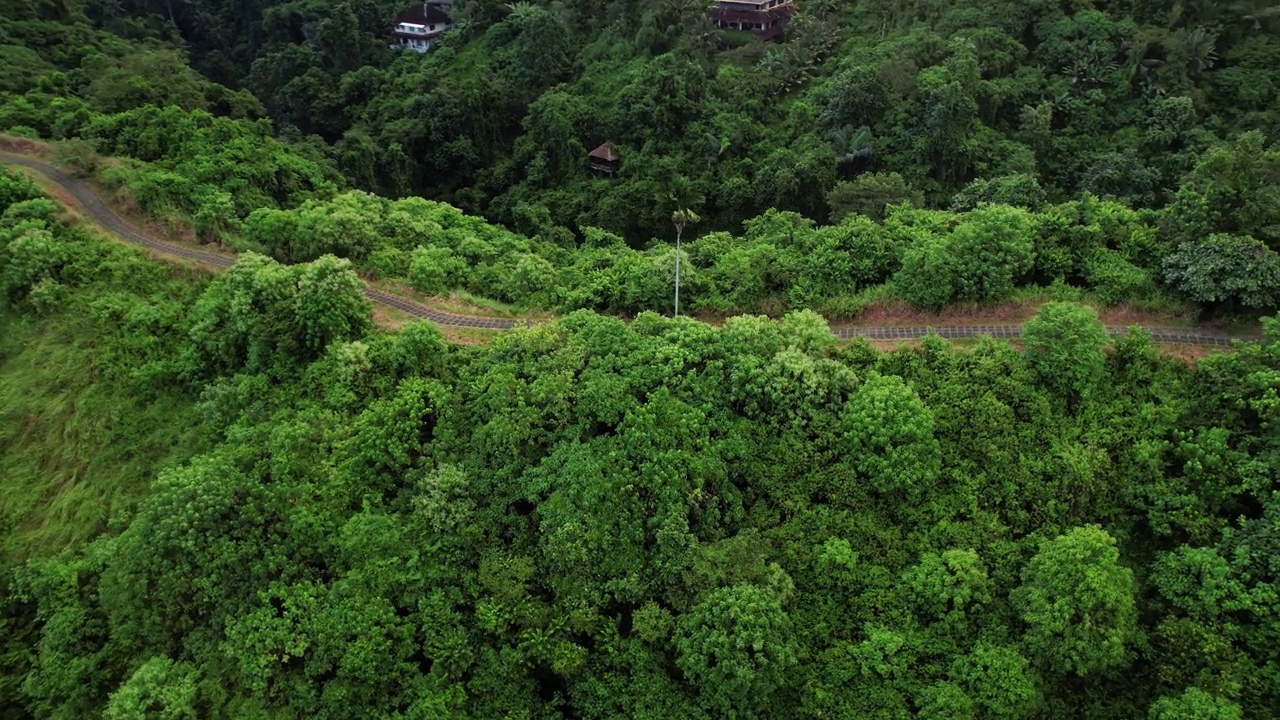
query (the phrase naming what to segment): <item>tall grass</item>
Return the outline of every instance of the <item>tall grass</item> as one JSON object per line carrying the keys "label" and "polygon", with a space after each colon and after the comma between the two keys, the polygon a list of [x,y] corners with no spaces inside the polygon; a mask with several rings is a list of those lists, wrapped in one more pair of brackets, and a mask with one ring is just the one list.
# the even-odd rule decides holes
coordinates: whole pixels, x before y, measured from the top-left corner
{"label": "tall grass", "polygon": [[142,497],[160,468],[194,453],[196,417],[190,398],[162,393],[144,401],[121,380],[114,380],[99,367],[103,338],[89,317],[70,312],[32,319],[0,315],[0,559],[10,562],[51,554],[86,541],[105,530],[109,517],[125,512]]}

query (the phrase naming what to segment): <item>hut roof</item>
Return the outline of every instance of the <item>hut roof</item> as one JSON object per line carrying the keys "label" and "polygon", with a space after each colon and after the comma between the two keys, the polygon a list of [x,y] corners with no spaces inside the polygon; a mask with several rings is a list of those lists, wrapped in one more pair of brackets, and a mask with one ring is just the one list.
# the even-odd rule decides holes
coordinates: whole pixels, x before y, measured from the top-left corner
{"label": "hut roof", "polygon": [[588,154],[590,158],[596,159],[608,162],[614,162],[619,160],[620,158],[614,145],[610,142],[606,141],[598,147],[593,150]]}

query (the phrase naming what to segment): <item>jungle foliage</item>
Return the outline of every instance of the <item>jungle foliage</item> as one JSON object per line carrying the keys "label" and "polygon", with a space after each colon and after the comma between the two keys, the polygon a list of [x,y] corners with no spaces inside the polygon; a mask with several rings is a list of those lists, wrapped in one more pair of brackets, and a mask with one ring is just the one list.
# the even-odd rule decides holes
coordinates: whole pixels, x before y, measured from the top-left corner
{"label": "jungle foliage", "polygon": [[[425,56],[388,49],[385,34],[401,4],[388,0],[327,2],[84,0],[80,2],[0,3],[0,53],[13,68],[0,85],[0,131],[72,142],[70,154],[92,166],[92,152],[143,161],[101,168],[102,179],[153,213],[185,217],[205,240],[235,243],[255,210],[314,214],[380,213],[397,198],[426,196],[513,231],[475,230],[492,248],[460,251],[455,238],[399,228],[360,229],[345,248],[281,233],[315,224],[277,219],[263,250],[287,262],[332,251],[433,293],[456,287],[526,307],[634,312],[666,308],[661,286],[674,266],[671,187],[685,187],[701,222],[690,227],[686,305],[694,311],[771,313],[809,307],[830,315],[853,315],[871,299],[894,296],[922,308],[1003,299],[1016,287],[1066,283],[1098,303],[1164,307],[1179,303],[1211,312],[1258,315],[1280,305],[1280,16],[1267,2],[904,2],[804,0],[781,45],[727,36],[708,26],[701,3],[682,1],[513,3],[461,0],[442,46]],[[622,152],[622,171],[613,178],[591,173],[585,153],[607,138]],[[409,223],[438,213],[409,199]],[[1023,210],[982,210],[987,203]],[[372,194],[337,198],[348,189]]]}
{"label": "jungle foliage", "polygon": [[[714,32],[696,1],[457,2],[457,28],[428,56],[391,52],[384,36],[401,3],[384,0],[0,0],[0,132],[58,142],[59,158],[150,213],[189,221],[201,239],[242,249],[240,263],[217,278],[165,267],[92,235],[21,177],[0,171],[0,714],[9,718],[1036,718],[1270,718],[1280,715],[1280,321],[1265,319],[1266,337],[1190,364],[1160,356],[1141,332],[1109,339],[1088,307],[1051,302],[1027,325],[1023,351],[989,340],[959,350],[936,338],[893,352],[836,343],[821,315],[852,315],[874,298],[899,297],[921,308],[1000,301],[1027,286],[1107,304],[1186,303],[1210,312],[1269,314],[1280,304],[1280,19],[1272,3],[1183,0],[973,2],[800,0],[801,14],[776,46]],[[456,289],[565,316],[478,347],[451,347],[431,325],[375,329],[355,270],[437,294]],[[682,300],[691,311],[735,316],[719,327],[667,318],[677,216],[683,220]],[[589,172],[585,153],[606,138],[622,149],[622,171],[612,179]]]}
{"label": "jungle foliage", "polygon": [[[62,222],[56,206],[18,177],[0,173],[0,247],[5,327],[28,341],[0,346],[0,429],[7,554],[0,577],[0,711],[5,718],[574,717],[1269,718],[1279,709],[1280,406],[1280,319],[1267,320],[1268,338],[1189,364],[1161,357],[1138,331],[1111,342],[1087,307],[1051,303],[1028,325],[1025,354],[990,339],[964,350],[932,337],[916,348],[880,353],[862,342],[840,347],[817,314],[732,318],[720,328],[643,313],[632,324],[584,311],[497,337],[490,347],[451,347],[426,323],[378,332],[349,265],[329,254],[292,266],[250,254],[224,275],[199,282]],[[114,426],[82,434],[90,478],[112,501],[89,534],[31,534],[31,517],[72,526],[90,517],[49,514],[60,486],[11,513],[8,501],[59,468],[31,464],[41,451],[65,453],[66,438],[37,429],[43,396],[27,405],[10,394],[37,359],[72,357],[110,400]],[[145,460],[112,455],[118,442],[147,452]],[[106,476],[133,480],[114,489],[98,484]]]}

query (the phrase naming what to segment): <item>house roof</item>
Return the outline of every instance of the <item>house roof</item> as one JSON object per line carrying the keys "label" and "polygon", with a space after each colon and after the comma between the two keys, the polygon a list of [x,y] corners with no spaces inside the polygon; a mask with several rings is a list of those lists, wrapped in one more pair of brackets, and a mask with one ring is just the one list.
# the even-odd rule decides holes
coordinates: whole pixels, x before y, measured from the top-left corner
{"label": "house roof", "polygon": [[449,16],[441,7],[434,3],[420,2],[396,17],[396,24],[405,23],[424,25],[448,25],[451,21]]}
{"label": "house roof", "polygon": [[589,157],[592,158],[609,162],[619,161],[620,157],[615,147],[611,142],[607,141],[589,153]]}
{"label": "house roof", "polygon": [[784,20],[791,17],[796,13],[793,5],[784,5],[779,7],[757,11],[745,11],[718,7],[713,7],[708,11],[708,15],[711,19],[732,22],[755,23],[764,20]]}

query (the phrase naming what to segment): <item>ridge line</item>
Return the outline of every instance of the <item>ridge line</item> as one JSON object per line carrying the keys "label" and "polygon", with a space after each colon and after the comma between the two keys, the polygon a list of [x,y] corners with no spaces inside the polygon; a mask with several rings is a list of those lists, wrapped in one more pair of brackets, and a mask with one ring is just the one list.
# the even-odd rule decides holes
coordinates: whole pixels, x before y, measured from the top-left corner
{"label": "ridge line", "polygon": [[[88,215],[110,233],[130,243],[171,255],[221,268],[229,267],[236,262],[234,257],[196,249],[154,237],[123,218],[97,193],[90,183],[50,164],[24,156],[0,151],[0,164],[18,165],[38,172],[68,192]],[[831,332],[839,339],[862,337],[872,340],[914,340],[933,334],[946,339],[966,339],[990,336],[1001,339],[1018,339],[1022,334],[1021,324],[965,326],[961,325],[871,326],[848,325],[831,327]],[[372,301],[443,326],[473,329],[506,330],[515,328],[519,323],[513,319],[467,316],[437,309],[423,303],[371,287],[364,280],[363,295]],[[1227,347],[1235,340],[1254,339],[1255,335],[1235,335],[1224,332],[1162,326],[1134,326],[1150,335],[1153,342],[1167,344],[1183,344]],[[1107,326],[1106,330],[1112,337],[1127,334],[1129,327]]]}

